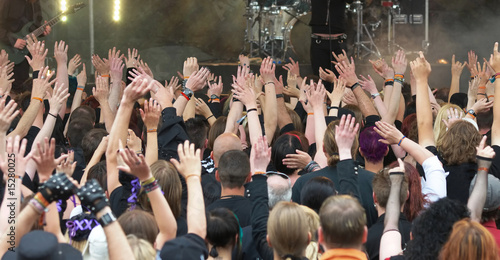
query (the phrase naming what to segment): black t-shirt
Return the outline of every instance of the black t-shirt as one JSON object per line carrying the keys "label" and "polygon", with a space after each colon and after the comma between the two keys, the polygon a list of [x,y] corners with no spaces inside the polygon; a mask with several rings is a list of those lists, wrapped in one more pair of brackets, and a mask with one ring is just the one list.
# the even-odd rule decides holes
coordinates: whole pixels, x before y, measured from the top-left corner
{"label": "black t-shirt", "polygon": [[220,208],[226,208],[232,211],[238,218],[241,228],[251,225],[252,202],[248,199],[242,196],[226,196],[218,200],[208,206],[206,210],[209,211],[213,209]]}
{"label": "black t-shirt", "polygon": [[[373,260],[379,260],[380,241],[383,233],[384,228],[384,224],[385,214],[382,214],[377,220],[377,222],[370,227],[368,231],[367,240],[365,246],[370,259]],[[405,245],[410,239],[411,224],[401,212],[399,219],[399,223],[398,228],[402,236],[401,244],[402,248],[405,248]]]}
{"label": "black t-shirt", "polygon": [[[492,165],[490,167],[489,173],[500,179],[500,156],[495,156],[493,159]],[[491,146],[495,152],[496,155],[500,155],[500,146],[496,145],[492,145],[494,146]]]}

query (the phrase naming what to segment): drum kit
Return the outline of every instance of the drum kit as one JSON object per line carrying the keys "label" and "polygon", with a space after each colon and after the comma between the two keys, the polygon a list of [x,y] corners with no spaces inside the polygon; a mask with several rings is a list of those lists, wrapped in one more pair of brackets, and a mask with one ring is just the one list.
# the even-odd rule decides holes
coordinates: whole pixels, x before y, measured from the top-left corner
{"label": "drum kit", "polygon": [[[256,0],[248,0],[244,16],[246,20],[245,45],[245,52],[249,53],[249,57],[263,57],[270,56],[279,64],[291,57],[302,62],[310,62],[310,39],[311,29],[308,24],[311,18],[310,7],[307,0],[290,0],[279,3],[275,0],[268,1]],[[382,35],[387,35],[387,53],[393,53],[395,49],[402,48],[395,42],[394,31],[396,19],[390,18],[398,15],[400,11],[399,3],[391,0],[387,1],[369,0],[355,0],[350,4],[346,4],[346,17],[352,21],[353,27],[350,39],[348,37],[350,55],[359,59],[376,58],[382,56],[376,42],[380,44],[379,38],[382,39]],[[388,30],[383,32],[382,27],[386,22]]]}

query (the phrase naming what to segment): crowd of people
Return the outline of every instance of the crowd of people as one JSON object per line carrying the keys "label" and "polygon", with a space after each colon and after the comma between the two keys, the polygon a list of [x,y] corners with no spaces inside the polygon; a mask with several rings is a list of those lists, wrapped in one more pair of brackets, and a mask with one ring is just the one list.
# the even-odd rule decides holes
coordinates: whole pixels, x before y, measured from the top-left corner
{"label": "crowd of people", "polygon": [[[301,75],[298,62],[293,61],[279,68],[270,57],[262,61],[259,72],[251,72],[249,58],[242,55],[232,86],[223,86],[221,77],[198,65],[196,57],[184,61],[181,77],[161,84],[135,48],[125,54],[113,47],[105,59],[94,54],[95,84],[87,84],[87,68],[78,54],[68,61],[68,45],[62,41],[56,42],[53,52],[57,65],[55,73],[43,65],[50,51],[37,37],[29,37],[26,44],[30,54],[27,58],[33,76],[21,84],[14,84],[13,66],[4,50],[0,52],[0,168],[2,172],[0,219],[0,255],[7,259],[363,259],[499,259],[500,235],[496,223],[500,199],[500,160],[494,155],[500,151],[500,113],[500,102],[494,101],[500,85],[500,55],[497,42],[490,58],[481,65],[471,50],[468,62],[451,62],[452,81],[449,88],[432,91],[428,82],[431,67],[422,53],[412,62],[400,49],[388,63],[384,59],[370,61],[373,68],[384,80],[384,86],[377,86],[371,77],[357,76],[355,62],[345,54],[335,55],[335,71],[320,68],[318,77]],[[470,73],[468,93],[459,93],[460,76],[466,65]],[[285,81],[275,72],[282,69],[289,71]],[[323,82],[331,84],[333,90],[327,91]]]}

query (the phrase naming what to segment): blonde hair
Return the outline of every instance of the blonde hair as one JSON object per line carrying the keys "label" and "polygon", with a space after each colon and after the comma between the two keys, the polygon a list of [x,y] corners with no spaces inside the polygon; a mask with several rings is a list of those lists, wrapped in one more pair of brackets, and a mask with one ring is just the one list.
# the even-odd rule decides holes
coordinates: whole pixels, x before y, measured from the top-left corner
{"label": "blonde hair", "polygon": [[[324,135],[323,143],[324,149],[326,153],[329,157],[328,158],[328,166],[334,167],[338,163],[339,159],[338,149],[337,144],[335,138],[335,127],[340,124],[340,120],[335,120],[328,125]],[[359,144],[358,138],[355,138],[351,149],[351,154],[353,159],[355,160]],[[317,152],[323,152],[321,148],[317,148]]]}
{"label": "blonde hair", "polygon": [[287,259],[291,257],[299,257],[304,256],[305,250],[309,243],[309,227],[305,211],[297,204],[293,202],[286,202],[282,201],[277,204],[270,213],[268,221],[267,231],[270,243],[275,253],[283,259]]}
{"label": "blonde hair", "polygon": [[438,259],[450,259],[473,260],[479,259],[486,260],[495,260],[499,259],[499,256],[497,248],[497,243],[489,231],[479,223],[472,221],[468,218],[456,222],[453,226],[453,229],[447,242],[443,246]]}
{"label": "blonde hair", "polygon": [[306,213],[308,226],[309,227],[309,231],[312,237],[310,242],[306,249],[306,255],[307,259],[313,260],[314,259],[319,259],[320,256],[318,250],[317,236],[316,235],[320,225],[320,220],[319,216],[315,211],[308,207],[300,204],[300,208]]}
{"label": "blonde hair", "polygon": [[156,251],[151,244],[147,241],[136,236],[132,234],[128,234],[127,237],[128,242],[136,259],[155,259],[156,257]]}
{"label": "blonde hair", "polygon": [[481,136],[476,128],[470,123],[464,120],[460,120],[452,124],[440,140],[436,143],[436,147],[442,157],[445,161],[447,165],[459,165],[463,163],[474,163],[476,160],[476,147],[480,144]]}
{"label": "blonde hair", "polygon": [[448,119],[448,116],[447,111],[449,108],[456,109],[461,113],[462,109],[458,106],[454,104],[446,103],[448,104],[443,105],[438,112],[436,118],[434,122],[433,132],[434,134],[435,142],[438,142],[438,140],[441,140],[445,133],[447,128],[443,121]]}

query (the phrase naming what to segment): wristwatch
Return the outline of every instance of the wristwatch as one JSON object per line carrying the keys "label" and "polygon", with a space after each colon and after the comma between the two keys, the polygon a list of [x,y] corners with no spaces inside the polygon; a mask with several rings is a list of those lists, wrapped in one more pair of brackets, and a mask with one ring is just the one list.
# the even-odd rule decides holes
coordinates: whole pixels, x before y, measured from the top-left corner
{"label": "wristwatch", "polygon": [[220,97],[214,94],[213,93],[210,97],[210,99],[219,99]]}
{"label": "wristwatch", "polygon": [[470,109],[466,112],[469,114],[470,114],[475,117],[477,116],[473,109]]}
{"label": "wristwatch", "polygon": [[107,226],[108,225],[117,220],[115,216],[114,216],[112,212],[108,212],[102,216],[98,221],[101,225],[103,227]]}
{"label": "wristwatch", "polygon": [[188,97],[190,100],[193,95],[194,94],[193,91],[188,88],[185,88],[183,91],[183,92],[187,97],[188,95]]}

